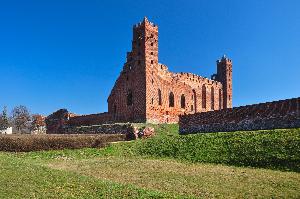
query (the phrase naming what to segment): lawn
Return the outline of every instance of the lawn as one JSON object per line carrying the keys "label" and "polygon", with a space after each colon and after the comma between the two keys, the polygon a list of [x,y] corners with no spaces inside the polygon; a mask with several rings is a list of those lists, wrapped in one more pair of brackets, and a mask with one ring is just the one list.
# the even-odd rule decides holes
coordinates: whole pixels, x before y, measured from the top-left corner
{"label": "lawn", "polygon": [[165,198],[176,197],[176,195],[171,196],[171,195],[160,193],[156,191],[149,191],[133,185],[124,185],[107,180],[78,174],[79,173],[53,169],[50,167],[44,166],[33,161],[29,161],[23,158],[22,159],[14,157],[9,154],[0,153],[0,171],[1,175],[0,182],[0,198],[54,198],[134,198]]}
{"label": "lawn", "polygon": [[24,153],[0,153],[0,198],[300,198],[300,174],[299,169],[300,129],[249,132],[219,133],[181,136],[177,135],[178,125],[153,125],[156,129],[157,135],[153,138],[145,140],[117,143],[101,149],[92,148]]}

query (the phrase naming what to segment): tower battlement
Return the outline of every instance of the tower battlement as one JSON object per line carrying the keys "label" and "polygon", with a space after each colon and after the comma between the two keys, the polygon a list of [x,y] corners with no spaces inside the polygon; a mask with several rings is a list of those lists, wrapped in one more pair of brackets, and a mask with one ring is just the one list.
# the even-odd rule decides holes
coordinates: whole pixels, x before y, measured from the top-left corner
{"label": "tower battlement", "polygon": [[155,28],[157,28],[157,25],[149,21],[147,17],[144,17],[143,21],[139,22],[139,23],[134,25],[134,28],[137,28],[142,26],[146,24],[147,24]]}

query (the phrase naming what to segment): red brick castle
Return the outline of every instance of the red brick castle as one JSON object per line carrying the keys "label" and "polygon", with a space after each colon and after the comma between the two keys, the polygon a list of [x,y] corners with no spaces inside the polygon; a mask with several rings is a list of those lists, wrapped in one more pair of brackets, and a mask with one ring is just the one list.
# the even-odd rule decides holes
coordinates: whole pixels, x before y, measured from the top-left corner
{"label": "red brick castle", "polygon": [[190,73],[175,73],[169,72],[167,66],[158,62],[158,27],[145,18],[142,22],[133,27],[133,33],[132,48],[131,52],[127,53],[127,60],[108,98],[108,112],[102,113],[78,116],[70,113],[65,109],[61,109],[48,116],[46,120],[47,128],[47,133],[114,133],[127,132],[129,127],[116,124],[107,125],[110,123],[129,122],[170,123],[179,122],[179,129],[182,134],[205,132],[212,132],[267,129],[282,128],[300,128],[300,98],[296,98],[290,99],[244,106],[232,108],[232,61],[224,56],[217,63],[217,72],[209,79]]}
{"label": "red brick castle", "polygon": [[179,115],[223,109],[232,107],[232,61],[224,56],[217,63],[217,74],[213,75],[211,80],[191,73],[171,73],[166,65],[159,63],[158,56],[158,27],[152,23],[145,17],[143,21],[133,27],[132,51],[127,53],[127,60],[120,75],[115,84],[108,99],[108,112],[115,121],[128,122],[140,122],[161,123],[178,122]]}

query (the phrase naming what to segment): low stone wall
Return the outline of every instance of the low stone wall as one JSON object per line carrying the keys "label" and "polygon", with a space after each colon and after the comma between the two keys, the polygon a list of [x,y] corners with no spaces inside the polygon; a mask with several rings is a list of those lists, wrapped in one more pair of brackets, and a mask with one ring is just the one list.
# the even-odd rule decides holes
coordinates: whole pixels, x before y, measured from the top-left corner
{"label": "low stone wall", "polygon": [[83,126],[70,126],[66,127],[62,133],[67,134],[123,134],[128,136],[128,138],[134,137],[134,126],[130,124],[105,124],[101,125]]}
{"label": "low stone wall", "polygon": [[101,125],[83,126],[66,126],[58,133],[54,132],[48,134],[73,134],[71,135],[78,134],[85,134],[89,135],[96,134],[112,134],[125,135],[127,140],[130,140],[140,138],[147,138],[152,136],[155,134],[153,128],[147,127],[140,128],[130,123],[120,124],[122,123],[118,124],[105,124]]}
{"label": "low stone wall", "polygon": [[300,98],[292,98],[294,99],[283,100],[277,101],[238,107],[231,109],[226,109],[218,111],[214,111],[180,116],[179,121],[179,129],[181,134],[197,133],[216,132],[236,131],[243,130],[260,130],[265,129],[288,128],[300,128]]}
{"label": "low stone wall", "polygon": [[134,139],[135,136],[134,135],[135,130],[133,125],[129,124],[105,124],[101,125],[81,126],[73,126],[67,125],[62,128],[59,132],[48,132],[48,134],[118,134],[127,135],[125,136],[129,139]]}
{"label": "low stone wall", "polygon": [[103,124],[112,123],[113,119],[111,115],[109,113],[105,112],[105,113],[94,114],[78,116],[70,117],[68,124],[71,126],[81,126],[98,125]]}
{"label": "low stone wall", "polygon": [[65,131],[66,128],[72,127],[89,126],[94,125],[98,125],[112,123],[112,118],[110,114],[108,113],[103,113],[86,115],[78,116],[71,113],[67,110],[65,109],[61,109],[57,111],[48,116],[45,120],[48,135],[49,134],[60,134]]}
{"label": "low stone wall", "polygon": [[61,109],[46,117],[45,121],[47,129],[47,134],[116,134],[125,135],[128,140],[140,138],[147,138],[153,136],[155,133],[153,128],[147,127],[138,127],[131,123],[115,123],[111,122],[113,118],[107,113],[93,114],[89,115],[77,116],[69,112],[65,109]]}

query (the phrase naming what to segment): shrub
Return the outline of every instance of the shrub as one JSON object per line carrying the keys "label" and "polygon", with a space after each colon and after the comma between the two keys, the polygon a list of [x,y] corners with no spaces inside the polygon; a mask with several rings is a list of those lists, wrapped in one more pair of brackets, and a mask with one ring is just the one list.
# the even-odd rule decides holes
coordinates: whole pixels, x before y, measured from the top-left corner
{"label": "shrub", "polygon": [[0,151],[21,152],[35,151],[42,150],[47,150],[64,149],[66,148],[71,149],[75,149],[87,147],[102,147],[106,146],[110,142],[119,141],[123,141],[126,139],[126,135],[115,134],[113,135],[0,135]]}

